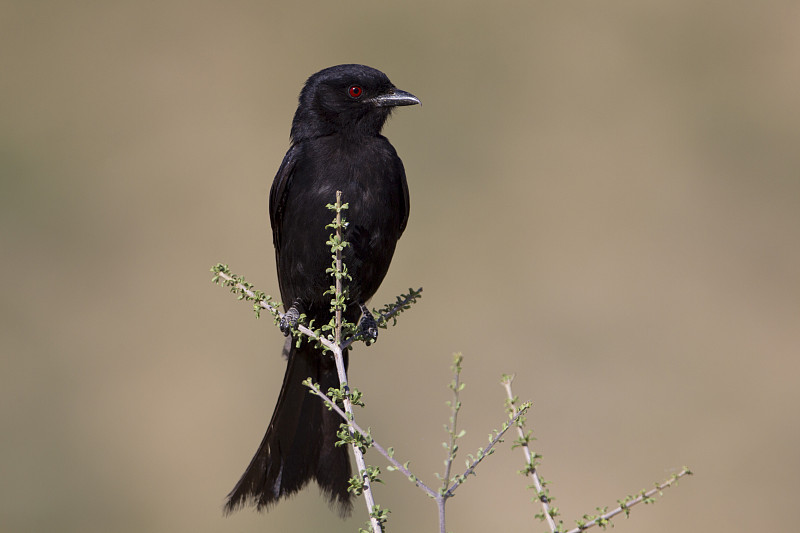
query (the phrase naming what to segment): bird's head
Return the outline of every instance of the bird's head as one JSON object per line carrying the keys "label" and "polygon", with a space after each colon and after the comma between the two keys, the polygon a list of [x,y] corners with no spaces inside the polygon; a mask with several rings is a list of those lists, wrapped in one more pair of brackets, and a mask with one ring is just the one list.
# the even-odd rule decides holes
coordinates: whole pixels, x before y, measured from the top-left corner
{"label": "bird's head", "polygon": [[420,100],[410,93],[397,89],[383,72],[370,67],[354,64],[347,64],[327,68],[316,73],[308,79],[300,94],[298,107],[293,120],[291,136],[295,143],[305,138],[338,133],[344,133],[356,135],[378,135],[394,107],[420,104]]}

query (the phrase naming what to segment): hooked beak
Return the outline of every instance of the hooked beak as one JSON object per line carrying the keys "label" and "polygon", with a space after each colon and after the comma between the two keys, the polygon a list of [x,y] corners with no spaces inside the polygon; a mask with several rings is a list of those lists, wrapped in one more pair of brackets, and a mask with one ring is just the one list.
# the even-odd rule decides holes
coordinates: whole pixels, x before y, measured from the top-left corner
{"label": "hooked beak", "polygon": [[387,107],[404,106],[420,104],[421,106],[421,102],[417,97],[410,93],[394,88],[388,92],[377,96],[371,99],[371,102],[378,107]]}

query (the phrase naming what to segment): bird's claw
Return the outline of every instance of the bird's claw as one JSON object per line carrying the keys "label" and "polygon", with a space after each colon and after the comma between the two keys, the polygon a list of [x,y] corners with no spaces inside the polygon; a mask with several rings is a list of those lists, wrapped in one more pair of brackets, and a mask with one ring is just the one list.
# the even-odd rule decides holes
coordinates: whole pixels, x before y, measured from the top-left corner
{"label": "bird's claw", "polygon": [[300,312],[294,304],[287,311],[280,320],[279,324],[279,328],[283,334],[287,337],[289,336],[293,328],[296,328],[299,320]]}
{"label": "bird's claw", "polygon": [[371,345],[378,337],[378,326],[377,322],[367,307],[363,304],[361,304],[362,316],[359,322],[359,335],[364,341],[367,346]]}

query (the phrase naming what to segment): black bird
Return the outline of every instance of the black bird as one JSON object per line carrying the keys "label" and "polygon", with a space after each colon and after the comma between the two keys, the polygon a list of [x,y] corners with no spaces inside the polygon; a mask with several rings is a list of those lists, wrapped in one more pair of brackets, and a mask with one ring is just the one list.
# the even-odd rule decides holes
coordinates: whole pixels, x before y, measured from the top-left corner
{"label": "black bird", "polygon": [[[378,335],[374,320],[365,306],[387,273],[397,242],[405,228],[409,212],[409,196],[403,164],[390,142],[380,133],[393,108],[421,103],[414,95],[397,89],[383,72],[363,65],[349,64],[327,68],[311,76],[302,89],[291,129],[291,144],[273,182],[268,201],[282,302],[289,307],[280,328],[287,334],[301,312],[318,325],[330,321],[330,297],[322,294],[333,284],[326,270],[332,263],[328,241],[333,214],[325,205],[334,202],[337,189],[350,208],[343,213],[348,222],[343,237],[351,244],[345,248],[343,258],[351,276],[345,319],[354,323],[360,319],[360,330],[373,339]],[[311,479],[315,480],[333,508],[346,517],[352,506],[346,483],[352,472],[347,447],[334,447],[341,419],[300,383],[309,376],[325,390],[339,385],[333,357],[304,342],[299,349],[292,343],[288,350],[288,363],[278,401],[264,438],[249,466],[226,500],[225,514],[249,504],[261,511],[303,488]]]}

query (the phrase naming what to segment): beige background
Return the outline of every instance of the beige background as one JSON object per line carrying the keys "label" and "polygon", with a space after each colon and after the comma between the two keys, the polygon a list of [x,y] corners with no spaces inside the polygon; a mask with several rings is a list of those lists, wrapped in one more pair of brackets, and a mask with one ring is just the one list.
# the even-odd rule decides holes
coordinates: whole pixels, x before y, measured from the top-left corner
{"label": "beige background", "polygon": [[[441,467],[451,351],[465,352],[462,450],[474,451],[503,417],[500,373],[516,372],[516,393],[536,403],[530,418],[544,460],[542,470],[568,522],[669,475],[686,463],[698,474],[656,504],[619,522],[615,531],[789,530],[795,522],[800,446],[798,363],[800,343],[800,4],[790,1],[750,2],[537,1],[533,2],[0,2],[0,242],[4,276],[0,340],[0,530],[4,532],[355,531],[364,516],[340,523],[312,488],[266,515],[244,512],[223,520],[220,506],[262,437],[282,377],[281,336],[267,320],[255,321],[248,306],[210,283],[209,266],[221,260],[268,292],[277,292],[265,197],[285,149],[298,91],[308,74],[335,63],[360,62],[380,68],[400,87],[421,97],[424,107],[400,109],[385,130],[405,161],[413,200],[410,222],[376,305],[413,285],[426,288],[422,302],[374,346],[354,352],[352,380],[366,392],[370,407],[360,418],[426,481]],[[451,531],[542,531],[520,475],[521,454],[505,445],[448,506]],[[392,509],[390,531],[433,531],[435,507],[397,474],[386,473],[376,499]]]}

